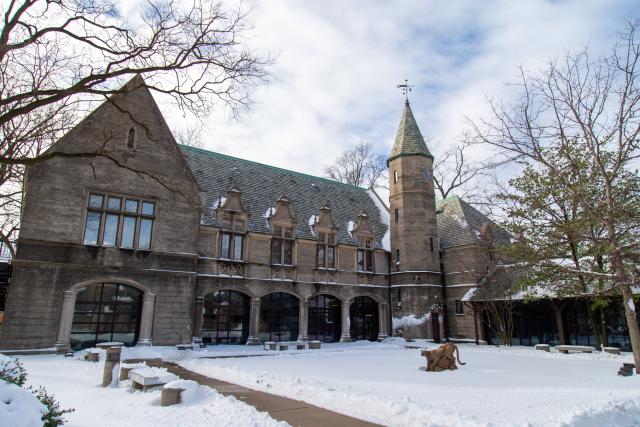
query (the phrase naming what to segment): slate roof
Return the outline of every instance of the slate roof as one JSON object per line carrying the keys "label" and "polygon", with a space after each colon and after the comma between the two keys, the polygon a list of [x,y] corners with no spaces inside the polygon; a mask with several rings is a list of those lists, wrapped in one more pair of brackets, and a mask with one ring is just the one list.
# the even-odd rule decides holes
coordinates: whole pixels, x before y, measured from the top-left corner
{"label": "slate roof", "polygon": [[426,145],[411,109],[409,102],[406,100],[404,109],[396,136],[394,144],[388,158],[388,162],[400,156],[409,155],[421,155],[427,157],[433,158]]}
{"label": "slate roof", "polygon": [[290,200],[292,211],[297,220],[297,237],[307,239],[315,239],[309,225],[309,220],[312,215],[318,215],[321,207],[326,200],[332,211],[332,217],[339,229],[337,233],[338,243],[356,244],[348,229],[349,220],[355,222],[358,214],[363,211],[369,216],[369,224],[376,237],[376,247],[382,247],[382,239],[387,229],[381,218],[379,211],[366,189],[279,168],[201,149],[179,145],[199,185],[204,192],[203,199],[203,214],[202,223],[208,225],[217,225],[215,209],[219,206],[221,197],[226,197],[231,186],[235,185],[242,193],[242,204],[250,212],[249,231],[270,233],[266,219],[269,209],[276,206],[277,199],[284,195]]}
{"label": "slate roof", "polygon": [[436,201],[438,231],[439,235],[441,249],[478,243],[481,228],[487,222],[491,224],[494,237],[494,241],[495,245],[502,245],[509,244],[511,239],[510,234],[496,224],[483,214],[469,204],[457,197],[450,197]]}

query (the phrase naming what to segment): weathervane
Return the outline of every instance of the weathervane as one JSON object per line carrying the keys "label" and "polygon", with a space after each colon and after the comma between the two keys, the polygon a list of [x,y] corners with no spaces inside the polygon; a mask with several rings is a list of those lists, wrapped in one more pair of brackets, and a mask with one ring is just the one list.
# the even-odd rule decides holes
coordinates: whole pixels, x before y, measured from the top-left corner
{"label": "weathervane", "polygon": [[402,88],[403,94],[405,97],[406,102],[408,102],[408,93],[411,92],[413,86],[410,86],[407,79],[405,79],[405,82],[406,83],[397,85],[397,88]]}

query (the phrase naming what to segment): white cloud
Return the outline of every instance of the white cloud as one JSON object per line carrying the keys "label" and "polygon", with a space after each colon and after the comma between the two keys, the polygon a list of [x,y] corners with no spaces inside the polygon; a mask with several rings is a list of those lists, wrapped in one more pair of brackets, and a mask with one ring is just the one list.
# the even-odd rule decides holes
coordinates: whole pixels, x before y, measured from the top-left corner
{"label": "white cloud", "polygon": [[[305,1],[281,0],[254,3],[250,18],[254,27],[250,43],[256,50],[277,54],[271,83],[255,90],[253,110],[236,121],[228,121],[228,113],[220,112],[207,119],[204,144],[207,149],[317,175],[343,151],[361,140],[372,142],[378,151],[386,153],[390,149],[402,108],[402,95],[394,86],[408,77],[415,87],[411,95],[412,107],[423,133],[433,138],[436,153],[443,150],[463,129],[462,117],[483,115],[486,111],[485,95],[509,97],[509,90],[503,83],[516,80],[518,65],[535,71],[548,60],[570,50],[578,50],[586,44],[598,54],[607,50],[634,10],[634,1],[493,1],[489,2],[433,1],[372,2],[368,1]],[[166,118],[174,126],[179,126],[183,118],[176,116]]]}

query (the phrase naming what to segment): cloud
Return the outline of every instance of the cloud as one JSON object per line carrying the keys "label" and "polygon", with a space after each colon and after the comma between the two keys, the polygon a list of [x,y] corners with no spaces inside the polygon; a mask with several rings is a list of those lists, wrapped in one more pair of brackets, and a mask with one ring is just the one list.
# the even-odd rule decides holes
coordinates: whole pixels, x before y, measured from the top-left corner
{"label": "cloud", "polygon": [[[402,95],[395,86],[406,78],[415,86],[411,95],[412,107],[423,133],[432,138],[435,154],[450,146],[464,129],[464,116],[478,117],[486,114],[485,95],[509,98],[513,93],[504,83],[516,80],[519,65],[535,72],[549,60],[569,50],[579,50],[586,45],[597,54],[605,53],[634,11],[634,1],[491,1],[487,2],[435,1],[306,1],[280,0],[251,3],[252,38],[248,41],[255,50],[276,54],[272,82],[255,90],[253,109],[236,120],[229,120],[227,111],[220,111],[205,120],[204,148],[248,159],[317,175],[343,151],[361,141],[371,142],[380,153],[387,153],[390,149],[402,109]],[[179,127],[184,118],[176,115],[166,118],[172,126]]]}

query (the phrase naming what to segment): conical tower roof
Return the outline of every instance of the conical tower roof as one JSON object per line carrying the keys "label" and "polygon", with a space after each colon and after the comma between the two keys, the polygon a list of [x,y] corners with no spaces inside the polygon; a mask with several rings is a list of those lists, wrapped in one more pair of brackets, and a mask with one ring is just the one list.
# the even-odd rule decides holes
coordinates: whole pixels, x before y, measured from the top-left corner
{"label": "conical tower roof", "polygon": [[415,155],[433,158],[426,145],[411,109],[409,102],[405,100],[405,105],[393,147],[389,155],[387,163],[398,157],[410,155]]}

